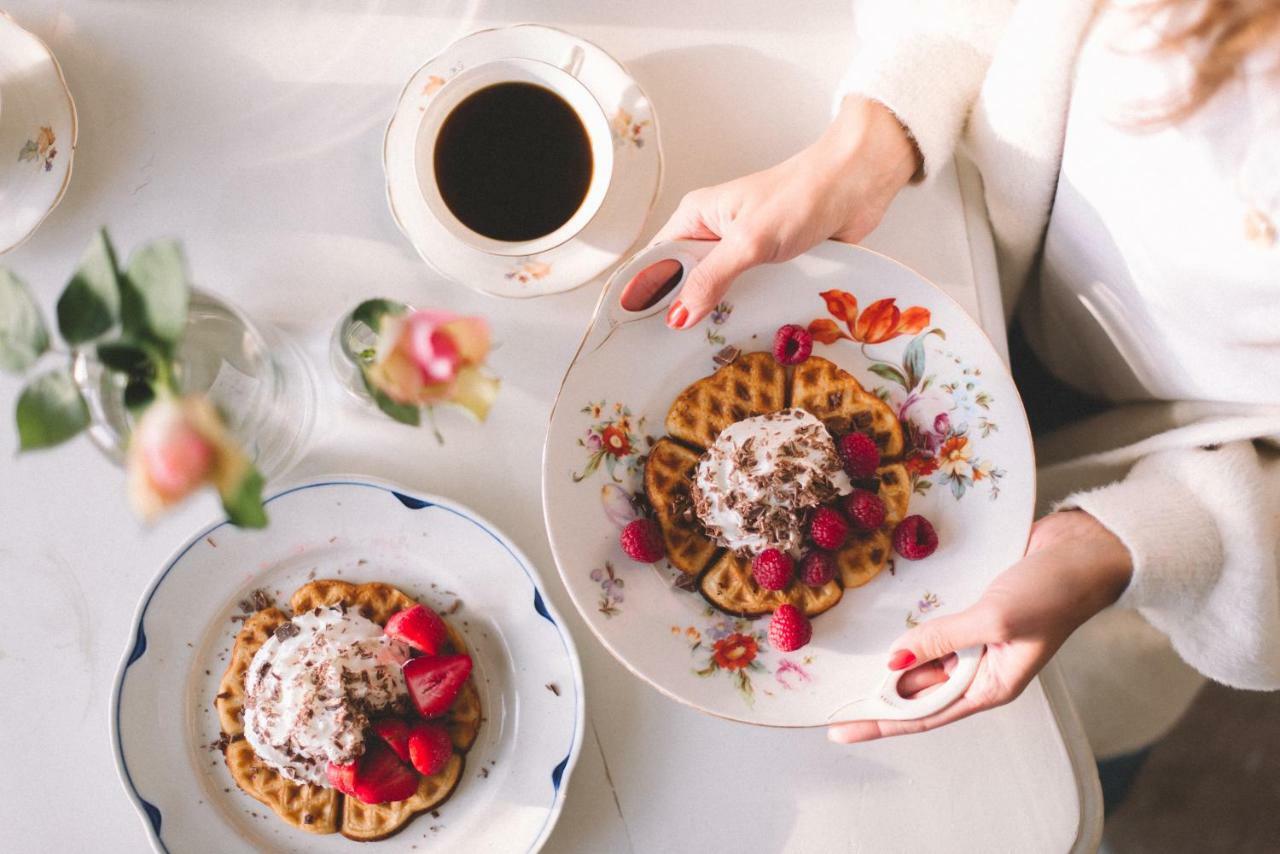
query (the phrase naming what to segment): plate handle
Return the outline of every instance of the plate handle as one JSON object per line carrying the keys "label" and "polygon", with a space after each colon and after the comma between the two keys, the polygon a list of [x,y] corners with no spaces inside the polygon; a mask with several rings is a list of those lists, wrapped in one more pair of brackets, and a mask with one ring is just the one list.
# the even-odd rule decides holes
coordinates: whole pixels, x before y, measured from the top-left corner
{"label": "plate handle", "polygon": [[975,676],[986,646],[981,645],[964,648],[956,652],[957,660],[946,681],[922,696],[906,699],[899,694],[898,683],[909,670],[891,672],[882,682],[875,693],[837,708],[827,718],[832,723],[862,720],[913,720],[929,716],[947,707],[965,692]]}
{"label": "plate handle", "polygon": [[651,245],[634,255],[620,266],[608,280],[603,297],[604,314],[612,327],[643,319],[666,310],[694,268],[716,246],[716,241],[682,240]]}

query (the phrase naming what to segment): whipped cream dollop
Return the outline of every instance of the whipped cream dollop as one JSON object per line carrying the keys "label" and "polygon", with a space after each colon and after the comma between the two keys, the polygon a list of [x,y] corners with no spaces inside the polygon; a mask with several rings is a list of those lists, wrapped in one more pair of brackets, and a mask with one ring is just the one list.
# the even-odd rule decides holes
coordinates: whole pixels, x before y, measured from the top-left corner
{"label": "whipped cream dollop", "polygon": [[699,461],[692,491],[694,511],[712,539],[737,553],[754,555],[768,548],[778,548],[799,557],[810,509],[852,491],[852,485],[844,470],[831,434],[817,418],[803,409],[790,409],[744,419],[726,427]]}
{"label": "whipped cream dollop", "polygon": [[293,781],[328,786],[326,767],[329,761],[345,765],[360,756],[364,748],[364,734],[371,715],[385,710],[408,711],[408,694],[401,667],[411,654],[408,646],[385,635],[381,626],[352,611],[339,608],[317,608],[298,615],[278,629],[258,650],[247,669],[244,711],[245,736],[258,756]]}

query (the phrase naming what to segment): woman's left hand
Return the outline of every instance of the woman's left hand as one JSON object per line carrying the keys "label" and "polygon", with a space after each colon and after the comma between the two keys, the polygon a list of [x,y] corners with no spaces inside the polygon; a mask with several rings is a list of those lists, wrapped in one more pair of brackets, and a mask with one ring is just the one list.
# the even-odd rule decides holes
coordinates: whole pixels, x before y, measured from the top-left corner
{"label": "woman's left hand", "polygon": [[941,711],[922,719],[902,721],[871,720],[832,725],[828,738],[843,744],[929,730],[1015,700],[1078,626],[1118,599],[1128,584],[1132,570],[1130,553],[1119,539],[1087,512],[1075,510],[1051,514],[1034,525],[1025,557],[995,578],[976,604],[962,612],[929,620],[903,634],[893,645],[889,665],[892,670],[912,669],[899,683],[900,692],[909,697],[945,680],[957,649],[983,644],[987,646],[972,683],[961,697]]}

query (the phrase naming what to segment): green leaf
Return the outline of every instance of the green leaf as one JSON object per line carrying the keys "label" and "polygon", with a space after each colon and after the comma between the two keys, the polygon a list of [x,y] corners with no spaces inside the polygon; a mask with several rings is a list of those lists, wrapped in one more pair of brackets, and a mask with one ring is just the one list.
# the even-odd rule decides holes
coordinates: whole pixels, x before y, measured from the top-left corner
{"label": "green leaf", "polygon": [[249,466],[248,470],[232,492],[222,496],[222,503],[231,524],[244,528],[265,528],[268,520],[262,500],[263,478],[256,468]]}
{"label": "green leaf", "polygon": [[147,352],[143,347],[126,340],[117,340],[97,344],[96,349],[97,358],[106,368],[133,376],[143,376],[151,371],[151,361]]}
{"label": "green leaf", "polygon": [[912,387],[907,384],[907,380],[899,370],[889,364],[881,362],[874,362],[869,366],[869,370],[884,379],[898,384],[909,391]]}
{"label": "green leaf", "polygon": [[136,413],[150,404],[155,398],[154,388],[148,380],[136,378],[127,383],[123,393],[123,402],[128,409]]}
{"label": "green leaf", "polygon": [[16,417],[21,451],[51,447],[73,438],[89,424],[89,412],[86,404],[67,369],[60,369],[41,374],[28,383],[17,400]]}
{"label": "green leaf", "polygon": [[421,409],[416,406],[396,402],[370,382],[366,373],[362,370],[361,375],[366,389],[382,412],[398,422],[412,426],[419,426],[421,422]]}
{"label": "green leaf", "polygon": [[945,340],[945,335],[941,329],[934,328],[925,331],[911,340],[906,349],[903,359],[903,364],[908,384],[908,390],[914,389],[919,385],[924,374],[926,357],[924,347],[924,340],[931,335],[936,335]]}
{"label": "green leaf", "polygon": [[8,270],[0,268],[0,370],[18,374],[30,367],[48,349],[49,341],[48,334],[39,310],[24,283]]}
{"label": "green leaf", "polygon": [[382,316],[389,314],[402,314],[408,309],[404,304],[393,300],[378,298],[363,301],[352,313],[353,319],[364,323],[377,333]]}
{"label": "green leaf", "polygon": [[123,302],[122,322],[126,332],[143,340],[150,339],[171,345],[180,339],[186,324],[189,296],[185,258],[180,244],[176,240],[166,239],[152,242],[136,250],[131,257],[121,283]]}
{"label": "green leaf", "polygon": [[56,308],[59,331],[68,343],[74,345],[89,341],[103,334],[115,324],[119,316],[121,299],[119,279],[114,252],[107,233],[103,230],[97,233],[84,254],[75,273],[59,298]]}

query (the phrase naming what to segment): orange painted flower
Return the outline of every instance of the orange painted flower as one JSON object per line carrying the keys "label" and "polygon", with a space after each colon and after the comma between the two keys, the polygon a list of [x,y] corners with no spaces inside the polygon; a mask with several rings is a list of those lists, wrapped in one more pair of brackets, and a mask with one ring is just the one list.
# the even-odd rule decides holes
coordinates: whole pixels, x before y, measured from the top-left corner
{"label": "orange painted flower", "polygon": [[898,309],[895,298],[886,298],[875,301],[860,312],[856,297],[846,291],[830,290],[819,294],[824,298],[829,313],[844,324],[847,333],[834,321],[826,318],[814,319],[808,328],[813,337],[824,344],[831,344],[840,339],[847,339],[866,344],[882,343],[901,335],[918,333],[930,323],[931,315],[928,309],[917,306],[909,307],[905,311]]}
{"label": "orange painted flower", "polygon": [[601,433],[604,451],[616,457],[624,457],[631,453],[631,446],[626,432],[615,425],[608,425]]}
{"label": "orange painted flower", "polygon": [[740,670],[750,665],[757,655],[758,645],[754,637],[739,633],[735,633],[715,642],[713,649],[713,657],[717,666],[726,670]]}
{"label": "orange painted flower", "polygon": [[967,436],[953,436],[944,442],[938,454],[939,467],[945,474],[966,477],[973,477],[973,468],[970,462],[970,451]]}

